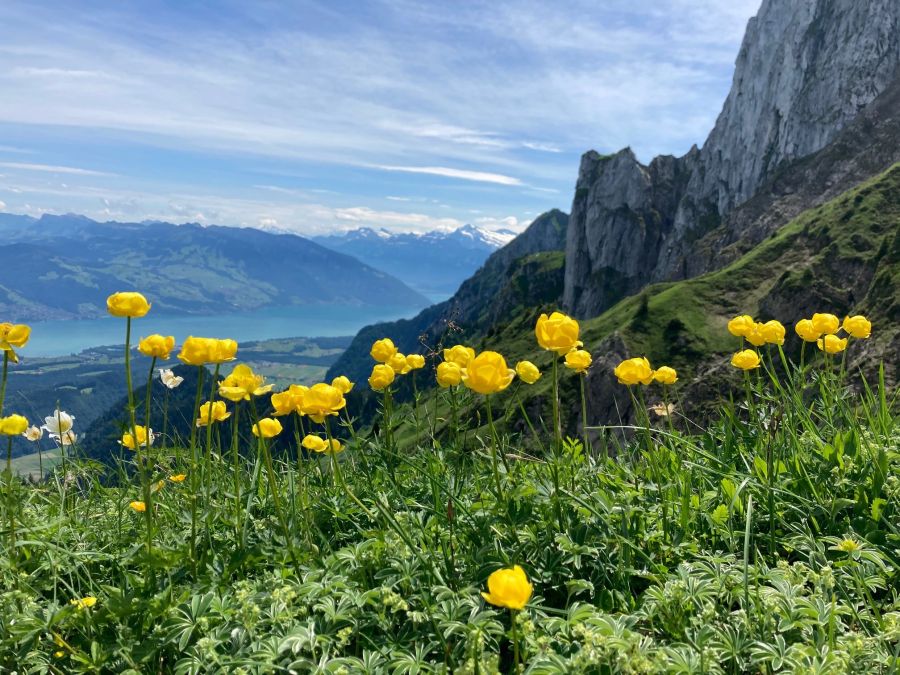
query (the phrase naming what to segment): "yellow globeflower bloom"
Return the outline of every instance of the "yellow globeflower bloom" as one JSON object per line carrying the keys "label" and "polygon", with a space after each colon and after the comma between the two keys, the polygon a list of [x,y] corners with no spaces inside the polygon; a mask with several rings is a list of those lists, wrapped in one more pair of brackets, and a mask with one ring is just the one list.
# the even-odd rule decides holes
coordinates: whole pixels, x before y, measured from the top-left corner
{"label": "yellow globeflower bloom", "polygon": [[411,369],[407,361],[406,356],[398,352],[388,360],[387,364],[396,374],[400,375],[407,374]]}
{"label": "yellow globeflower bloom", "polygon": [[373,368],[372,373],[368,379],[369,384],[372,389],[376,391],[380,391],[391,385],[395,378],[395,371],[388,365],[378,363]]}
{"label": "yellow globeflower bloom", "polygon": [[778,320],[771,320],[762,324],[760,331],[765,340],[766,343],[771,344],[783,345],[786,331],[784,326]]}
{"label": "yellow globeflower bloom", "polygon": [[515,370],[519,378],[527,384],[534,384],[541,376],[541,372],[531,361],[524,360],[517,363]]}
{"label": "yellow globeflower bloom", "polygon": [[76,599],[72,599],[69,601],[71,605],[75,606],[79,609],[87,609],[91,608],[95,606],[97,602],[97,598],[93,596],[87,596],[85,597]]}
{"label": "yellow globeflower bloom", "polygon": [[299,400],[296,393],[291,389],[300,385],[292,385],[290,389],[277,393],[271,395],[271,402],[275,416],[284,416],[298,411],[298,406]]}
{"label": "yellow globeflower bloom", "polygon": [[237,341],[229,339],[219,339],[189,336],[185,341],[178,355],[178,359],[188,365],[200,366],[206,364],[219,364],[234,360],[238,347]]}
{"label": "yellow globeflower bloom", "polygon": [[384,338],[374,342],[370,351],[372,358],[376,361],[382,363],[386,363],[397,353],[397,349],[390,338]]}
{"label": "yellow globeflower bloom", "polygon": [[129,505],[133,510],[137,512],[141,512],[141,513],[146,511],[146,505],[144,501],[139,501],[132,501]]}
{"label": "yellow globeflower bloom", "polygon": [[618,382],[629,386],[639,384],[649,385],[653,380],[654,371],[652,369],[649,361],[644,357],[635,357],[621,362],[614,370],[614,374],[617,378]]}
{"label": "yellow globeflower bloom", "polygon": [[758,347],[766,344],[766,339],[764,331],[764,325],[761,323],[755,323],[744,337],[752,345]]}
{"label": "yellow globeflower bloom", "polygon": [[795,326],[795,331],[801,339],[807,342],[816,342],[821,335],[821,332],[815,329],[814,325],[811,319],[801,319]]}
{"label": "yellow globeflower bloom", "polygon": [[212,403],[212,410],[210,410],[210,403],[207,402],[200,406],[198,417],[196,421],[196,427],[202,427],[207,426],[208,422],[216,423],[221,422],[230,417],[231,413],[227,411],[226,405],[224,401],[216,401]]}
{"label": "yellow globeflower bloom", "polygon": [[872,324],[867,318],[861,315],[846,316],[843,322],[843,330],[853,337],[861,339],[869,338],[871,334]]}
{"label": "yellow globeflower bloom", "polygon": [[839,338],[837,335],[829,334],[817,340],[817,345],[819,349],[829,354],[836,354],[842,352],[846,349],[848,342],[847,338]]}
{"label": "yellow globeflower bloom", "polygon": [[109,296],[107,300],[107,308],[109,313],[113,316],[119,317],[138,318],[145,316],[151,308],[150,304],[142,294],[137,292],[118,292]]}
{"label": "yellow globeflower bloom", "polygon": [[466,387],[484,395],[494,394],[504,390],[510,385],[515,376],[515,371],[509,368],[503,356],[497,352],[485,351],[476,356],[462,371],[462,381]]}
{"label": "yellow globeflower bloom", "polygon": [[328,446],[327,441],[319,436],[312,434],[308,434],[302,440],[301,445],[308,450],[320,453],[324,453]]}
{"label": "yellow globeflower bloom", "polygon": [[458,364],[452,361],[444,361],[437,366],[436,377],[439,386],[443,388],[459,385],[462,378],[462,369]]}
{"label": "yellow globeflower bloom", "polygon": [[154,334],[140,340],[138,347],[139,351],[146,356],[166,360],[170,358],[170,352],[174,349],[175,341],[174,336],[163,336],[158,334]]}
{"label": "yellow globeflower bloom", "polygon": [[31,329],[28,325],[22,324],[0,323],[0,351],[12,351],[13,348],[19,348],[26,345],[30,337]]}
{"label": "yellow globeflower bloom", "polygon": [[832,334],[837,332],[840,326],[840,322],[837,316],[833,314],[823,313],[815,313],[812,317],[813,328],[821,334]]}
{"label": "yellow globeflower bloom", "polygon": [[186,474],[176,474],[169,477],[168,480],[175,483],[179,483],[184,482],[186,478]]}
{"label": "yellow globeflower bloom", "polygon": [[462,345],[456,345],[443,350],[443,358],[445,362],[450,362],[455,364],[461,368],[465,368],[468,364],[475,356],[475,349]]}
{"label": "yellow globeflower bloom", "polygon": [[0,417],[0,435],[11,436],[17,436],[25,433],[29,426],[28,420],[23,416],[16,414],[4,417]]}
{"label": "yellow globeflower bloom", "polygon": [[731,359],[731,364],[735,367],[744,370],[749,370],[754,369],[760,366],[760,359],[758,354],[755,350],[749,349],[734,353]]}
{"label": "yellow globeflower bloom", "polygon": [[[134,450],[138,447],[147,447],[149,437],[149,445],[153,445],[154,437],[152,430],[140,425],[135,425],[134,435],[130,432],[123,433],[120,444],[129,449]],[[137,444],[135,441],[135,435],[137,438]]]}
{"label": "yellow globeflower bloom", "polygon": [[332,386],[340,390],[345,395],[351,391],[354,387],[354,383],[349,380],[346,376],[342,375],[334,377],[331,383]]}
{"label": "yellow globeflower bloom", "polygon": [[492,605],[517,610],[523,609],[532,596],[533,587],[523,569],[519,565],[509,568],[499,569],[492,573],[487,580],[488,592],[482,592],[482,597]]}
{"label": "yellow globeflower bloom", "polygon": [[251,396],[260,396],[271,391],[273,385],[264,385],[265,380],[263,376],[255,374],[250,367],[245,364],[238,364],[226,378],[219,385],[219,395],[228,400],[235,402],[242,400],[250,400]]}
{"label": "yellow globeflower bloom", "polygon": [[592,360],[590,353],[582,349],[576,349],[567,353],[565,357],[565,366],[577,373],[584,374],[591,364]]}
{"label": "yellow globeflower bloom", "polygon": [[538,344],[546,350],[555,351],[560,357],[583,344],[579,340],[579,324],[576,320],[560,312],[554,312],[549,315],[543,314],[538,318],[535,329],[535,333]]}
{"label": "yellow globeflower bloom", "polygon": [[406,356],[406,360],[407,364],[411,370],[417,370],[423,368],[425,365],[425,359],[423,355],[419,354],[411,354]]}
{"label": "yellow globeflower bloom", "polygon": [[674,384],[677,380],[677,374],[676,370],[668,366],[662,366],[654,371],[653,378],[654,381],[665,385],[669,385]]}
{"label": "yellow globeflower bloom", "polygon": [[266,438],[272,438],[280,434],[284,430],[279,420],[272,418],[264,418],[252,426],[252,432],[254,436]]}
{"label": "yellow globeflower bloom", "polygon": [[323,423],[326,416],[336,415],[347,405],[342,392],[334,386],[324,383],[317,383],[305,392],[301,405],[301,412],[317,423]]}
{"label": "yellow globeflower bloom", "polygon": [[748,315],[741,315],[735,317],[728,322],[728,329],[731,334],[737,337],[746,337],[748,333],[752,330],[756,323],[752,317]]}
{"label": "yellow globeflower bloom", "polygon": [[210,357],[210,362],[214,364],[219,364],[235,360],[238,347],[238,343],[232,339],[214,339],[212,342]]}

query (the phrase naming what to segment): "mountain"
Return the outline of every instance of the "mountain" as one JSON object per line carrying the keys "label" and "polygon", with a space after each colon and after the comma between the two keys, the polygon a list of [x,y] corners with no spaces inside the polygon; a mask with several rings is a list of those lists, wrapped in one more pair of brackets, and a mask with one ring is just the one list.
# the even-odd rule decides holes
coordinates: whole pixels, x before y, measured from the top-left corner
{"label": "mountain", "polygon": [[398,307],[422,307],[429,301],[393,276],[299,236],[273,234],[250,228],[204,227],[194,224],[96,222],[82,216],[44,216],[39,219],[0,213],[0,316],[12,321],[104,317],[105,299],[111,292],[137,288],[152,298],[157,312],[197,314],[216,314],[274,306],[336,305],[381,306],[387,301]]}
{"label": "mountain", "polygon": [[466,225],[452,231],[435,231],[424,233],[393,233],[383,229],[361,228],[338,234],[312,237],[313,241],[333,250],[353,256],[376,268],[391,274],[425,295],[447,297],[457,290],[460,283],[476,271],[491,253],[514,238],[515,233],[508,230],[492,231],[470,225]]}

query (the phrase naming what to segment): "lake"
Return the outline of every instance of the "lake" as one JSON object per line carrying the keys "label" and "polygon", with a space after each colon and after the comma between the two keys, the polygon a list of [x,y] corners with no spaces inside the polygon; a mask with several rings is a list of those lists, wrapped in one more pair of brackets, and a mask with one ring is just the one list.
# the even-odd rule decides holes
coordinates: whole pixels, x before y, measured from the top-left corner
{"label": "lake", "polygon": [[[374,323],[412,317],[423,308],[397,307],[331,306],[275,307],[246,312],[207,316],[154,314],[152,310],[147,316],[133,321],[133,344],[141,337],[156,333],[174,335],[179,345],[187,335],[210,337],[231,338],[241,342],[290,337],[330,337],[356,334],[361,327]],[[32,322],[32,335],[22,354],[35,357],[60,356],[78,353],[87,348],[124,343],[125,321],[110,316],[98,319]]]}

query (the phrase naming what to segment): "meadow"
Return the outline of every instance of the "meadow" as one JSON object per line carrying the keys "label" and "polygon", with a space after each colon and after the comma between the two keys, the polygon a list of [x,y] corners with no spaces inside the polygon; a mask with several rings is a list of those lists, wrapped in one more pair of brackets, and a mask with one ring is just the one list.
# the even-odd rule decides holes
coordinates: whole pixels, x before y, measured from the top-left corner
{"label": "meadow", "polygon": [[[275,391],[262,374],[239,362],[239,345],[230,339],[187,337],[176,358],[198,372],[193,426],[187,439],[159,432],[165,420],[150,419],[151,396],[182,384],[164,368],[175,355],[174,336],[136,337],[151,305],[139,293],[116,293],[106,303],[126,334],[124,379],[129,393],[114,470],[79,457],[79,429],[65,411],[48,410],[42,426],[3,404],[10,364],[28,347],[29,328],[0,323],[4,360],[0,400],[0,439],[49,433],[61,448],[59,462],[39,481],[15,477],[7,460],[0,499],[0,670],[25,673],[896,673],[900,668],[900,450],[895,393],[881,371],[850,373],[845,356],[869,337],[873,326],[864,318],[816,314],[789,326],[739,315],[728,324],[733,376],[741,395],[721,401],[713,418],[701,423],[684,416],[677,371],[635,355],[616,366],[617,396],[638,412],[635,420],[563,434],[562,412],[584,408],[584,379],[593,361],[577,321],[557,312],[539,317],[532,337],[534,352],[551,354],[551,368],[505,362],[502,344],[478,353],[463,344],[425,355],[399,353],[388,335],[374,342],[369,382],[335,381]],[[370,387],[381,399],[377,423],[362,428],[344,397],[355,387]],[[538,380],[551,383],[550,405],[537,416],[521,403]],[[151,360],[149,372],[131,375],[131,345]],[[414,401],[399,405],[392,394],[405,379],[413,383]],[[784,340],[803,341],[798,361],[785,356]],[[438,388],[425,396],[415,381],[437,380]]]}

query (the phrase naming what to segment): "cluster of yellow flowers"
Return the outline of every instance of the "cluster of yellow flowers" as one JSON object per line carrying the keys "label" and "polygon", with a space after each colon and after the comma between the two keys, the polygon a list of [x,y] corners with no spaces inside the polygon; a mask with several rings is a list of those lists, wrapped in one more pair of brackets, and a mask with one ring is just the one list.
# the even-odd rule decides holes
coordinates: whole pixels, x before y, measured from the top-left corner
{"label": "cluster of yellow flowers", "polygon": [[391,339],[384,338],[374,342],[370,351],[371,356],[376,362],[368,381],[371,388],[377,391],[383,391],[393,383],[397,375],[404,375],[424,367],[425,363],[424,357],[419,354],[403,355],[397,348]]}
{"label": "cluster of yellow flowers", "polygon": [[635,357],[621,361],[614,369],[614,373],[619,383],[630,386],[639,384],[648,385],[654,382],[666,385],[674,384],[678,380],[676,370],[668,366],[663,366],[654,370],[646,357]]}

